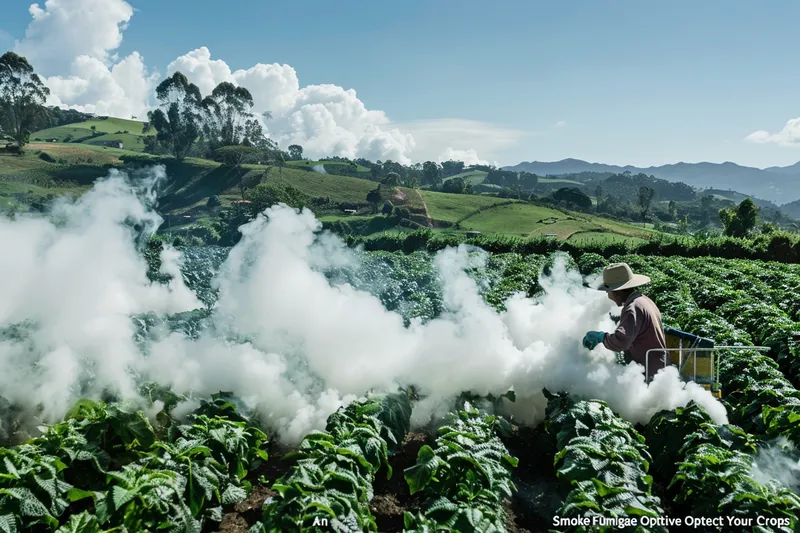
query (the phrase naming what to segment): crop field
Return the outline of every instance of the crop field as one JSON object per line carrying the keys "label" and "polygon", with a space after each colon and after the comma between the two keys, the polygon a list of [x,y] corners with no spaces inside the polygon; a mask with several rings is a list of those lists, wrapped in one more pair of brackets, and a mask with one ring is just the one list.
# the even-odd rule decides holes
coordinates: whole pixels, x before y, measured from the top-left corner
{"label": "crop field", "polygon": [[[357,397],[318,413],[321,421],[299,432],[304,423],[286,424],[296,413],[271,411],[286,399],[277,381],[239,390],[188,389],[161,371],[161,380],[135,379],[136,395],[75,398],[58,423],[28,423],[30,407],[1,392],[0,437],[0,531],[115,532],[164,531],[207,532],[379,531],[384,532],[491,532],[586,531],[570,526],[553,526],[553,517],[638,520],[638,531],[684,531],[658,521],[666,517],[732,517],[762,521],[751,526],[692,528],[696,531],[797,532],[800,510],[797,477],[763,474],[764,454],[779,453],[790,464],[800,443],[800,265],[706,258],[583,255],[576,260],[563,255],[471,254],[481,261],[463,263],[458,293],[449,292],[448,265],[456,256],[353,251],[357,266],[339,263],[315,275],[299,262],[281,276],[257,269],[271,254],[250,264],[276,292],[307,276],[320,292],[312,307],[320,309],[342,283],[374,300],[391,319],[380,326],[377,334],[397,335],[397,324],[433,324],[459,309],[453,298],[473,284],[487,313],[512,313],[522,298],[547,311],[561,289],[548,279],[570,280],[577,292],[610,261],[624,261],[653,280],[643,291],[660,305],[666,325],[713,339],[717,345],[766,346],[764,353],[721,351],[721,400],[688,401],[639,416],[610,394],[576,393],[558,379],[537,378],[538,391],[495,385],[437,395],[412,379],[391,390],[358,390]],[[154,343],[163,327],[195,348],[198,359],[213,335],[225,335],[227,345],[249,350],[260,342],[257,328],[246,338],[215,330],[215,301],[227,305],[214,280],[237,255],[225,248],[183,248],[182,280],[204,305],[194,311],[171,314],[144,313],[132,316],[135,341],[160,362],[167,345]],[[0,324],[2,343],[34,349],[31,339],[34,323]],[[326,341],[319,349],[360,359],[363,340],[351,337],[349,347]],[[165,283],[157,241],[145,251],[152,279]],[[357,300],[336,302],[340,328],[347,312],[358,313]],[[482,361],[501,357],[488,350],[478,359],[465,359],[453,376]],[[273,254],[284,254],[302,234],[294,226],[291,244],[270,244]],[[532,422],[520,415],[538,401],[542,408]],[[372,353],[346,372],[366,372]],[[264,365],[248,354],[245,375]],[[327,330],[323,316],[311,311],[315,329]],[[199,371],[189,358],[184,364],[185,377]],[[319,372],[337,373],[309,355]],[[275,308],[292,316],[297,303]],[[279,325],[285,319],[267,312]],[[454,357],[432,352],[428,357]],[[437,410],[428,402],[438,397]]]}

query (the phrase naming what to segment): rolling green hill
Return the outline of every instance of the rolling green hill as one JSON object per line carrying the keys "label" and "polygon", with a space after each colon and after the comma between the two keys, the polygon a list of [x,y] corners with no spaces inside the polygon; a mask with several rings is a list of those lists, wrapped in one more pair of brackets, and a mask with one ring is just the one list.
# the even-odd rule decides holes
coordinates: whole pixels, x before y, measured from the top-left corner
{"label": "rolling green hill", "polygon": [[653,231],[587,214],[565,211],[520,201],[483,197],[473,197],[467,202],[460,204],[457,199],[441,197],[458,196],[426,192],[424,195],[434,221],[458,222],[458,232],[477,231],[488,234],[498,234],[522,237],[533,237],[547,235],[553,235],[561,239],[567,239],[584,234],[597,238],[612,236],[622,240],[641,240],[649,238]]}
{"label": "rolling green hill", "polygon": [[37,131],[30,135],[33,142],[48,142],[53,140],[57,143],[84,144],[100,146],[105,142],[117,141],[123,143],[123,149],[139,152],[143,151],[145,146],[144,137],[156,133],[152,130],[143,134],[144,122],[114,118],[106,119],[93,119],[83,122],[75,123]]}
{"label": "rolling green hill", "polygon": [[32,143],[26,146],[25,154],[21,156],[0,151],[0,182],[15,183],[18,189],[31,186],[62,190],[67,189],[82,191],[96,179],[106,175],[109,169],[123,164],[119,156],[136,153],[124,150],[77,144]]}
{"label": "rolling green hill", "polygon": [[580,182],[568,179],[552,178],[540,177],[538,180],[539,183],[544,184],[557,184],[565,187],[568,186],[580,186],[584,185]]}
{"label": "rolling green hill", "polygon": [[[316,166],[323,166],[326,172],[336,174],[337,170],[348,167],[348,163],[332,161],[318,161],[303,160],[299,161],[286,161],[287,166],[310,168]],[[361,165],[356,165],[357,172],[364,173],[369,173],[370,169]]]}
{"label": "rolling green hill", "polygon": [[87,121],[60,126],[53,128],[38,131],[31,135],[31,138],[38,137],[43,139],[49,137],[54,137],[58,138],[64,132],[70,133],[74,135],[82,133],[85,135],[91,134],[93,125],[97,132],[108,134],[112,134],[118,132],[127,132],[134,135],[152,135],[156,133],[152,130],[143,134],[144,122],[114,118],[102,119],[96,118]]}
{"label": "rolling green hill", "polygon": [[[244,177],[250,184],[263,183],[294,186],[311,198],[330,198],[331,202],[361,209],[356,216],[334,208],[321,212],[322,221],[360,221],[366,223],[383,215],[370,215],[366,195],[377,183],[365,179],[332,173],[346,164],[326,161],[290,161],[284,169],[248,164],[237,170],[206,159],[189,158],[179,163],[173,159],[152,157],[153,161],[165,164],[170,181],[160,193],[160,210],[172,231],[215,215],[217,211],[206,207],[209,197],[218,195],[224,208],[241,199],[240,185]],[[448,194],[423,190],[383,186],[381,198],[397,207],[407,208],[416,222],[433,227],[435,231],[450,232],[479,231],[483,233],[522,236],[554,234],[561,239],[647,239],[652,231],[586,214],[567,212],[547,207],[489,196]],[[28,145],[23,157],[0,152],[0,207],[10,207],[21,201],[61,194],[81,194],[98,178],[105,176],[110,168],[125,167],[124,156],[150,157],[135,150],[121,149],[82,143],[35,142]],[[93,139],[126,135],[141,139],[141,123],[114,119],[99,120],[47,130],[51,135],[91,131],[86,125],[96,125],[99,132],[128,126],[128,134],[106,134]],[[485,171],[469,171],[460,176],[472,182],[484,179]],[[312,172],[297,167],[324,164],[328,174]],[[367,175],[369,169],[360,165],[357,170]]]}
{"label": "rolling green hill", "polygon": [[425,201],[430,215],[435,221],[456,222],[480,208],[484,208],[505,201],[495,197],[452,194],[427,191],[419,191]]}
{"label": "rolling green hill", "polygon": [[[470,184],[474,187],[479,186],[478,190],[486,192],[499,190],[503,188],[495,184],[488,184],[483,182],[489,172],[478,170],[469,170],[446,178],[442,181],[447,181],[458,177],[463,179],[466,184]],[[583,186],[580,182],[568,179],[554,178],[546,178],[540,177],[538,181],[542,185],[547,185],[553,188],[575,186]]]}
{"label": "rolling green hill", "polygon": [[458,177],[463,179],[466,184],[470,184],[474,186],[482,183],[486,177],[487,173],[486,171],[476,170],[469,170],[446,178],[442,181],[447,181]]}

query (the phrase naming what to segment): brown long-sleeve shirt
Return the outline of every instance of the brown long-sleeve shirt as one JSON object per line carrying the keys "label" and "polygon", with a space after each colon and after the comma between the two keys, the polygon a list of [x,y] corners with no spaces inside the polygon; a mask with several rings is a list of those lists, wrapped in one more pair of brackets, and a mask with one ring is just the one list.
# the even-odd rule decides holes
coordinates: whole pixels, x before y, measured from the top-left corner
{"label": "brown long-sleeve shirt", "polygon": [[[653,301],[636,290],[624,303],[618,327],[614,333],[606,333],[603,343],[606,348],[612,351],[623,352],[627,351],[635,362],[645,366],[645,356],[648,350],[655,348],[666,348],[666,343],[661,315],[659,310]],[[648,380],[659,370],[664,366],[662,359],[664,352],[650,352]]]}

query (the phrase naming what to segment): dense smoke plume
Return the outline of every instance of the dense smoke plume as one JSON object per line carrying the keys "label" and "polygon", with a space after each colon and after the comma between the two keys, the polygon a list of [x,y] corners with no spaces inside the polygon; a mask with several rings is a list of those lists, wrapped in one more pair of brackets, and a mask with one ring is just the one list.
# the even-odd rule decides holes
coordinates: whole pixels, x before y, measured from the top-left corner
{"label": "dense smoke plume", "polygon": [[[51,218],[0,219],[0,244],[3,250],[0,269],[0,328],[18,324],[18,336],[0,336],[0,395],[29,411],[41,405],[43,419],[51,421],[60,417],[71,402],[82,395],[98,396],[105,388],[129,396],[135,391],[129,370],[140,362],[141,356],[133,340],[133,325],[129,315],[143,311],[170,313],[197,307],[200,303],[178,275],[168,286],[150,283],[146,275],[147,265],[134,246],[135,233],[153,231],[162,221],[147,205],[153,198],[153,188],[157,180],[164,177],[164,167],[158,167],[132,185],[116,170],[74,203],[64,200],[55,204]],[[162,255],[162,273],[169,274],[179,273],[179,255],[168,249]]]}
{"label": "dense smoke plume", "polygon": [[680,382],[673,368],[659,374],[648,388],[639,365],[620,366],[602,346],[589,353],[580,344],[586,330],[614,328],[608,314],[612,305],[603,293],[583,287],[581,276],[558,261],[551,276],[540,280],[546,293],[535,300],[516,295],[507,302],[507,311],[500,314],[484,302],[476,282],[464,269],[484,265],[486,254],[463,246],[438,252],[434,261],[442,282],[446,312],[430,321],[413,320],[407,327],[401,314],[385,309],[378,297],[345,284],[332,284],[324,274],[325,269],[357,267],[357,254],[332,235],[319,233],[321,225],[311,213],[277,205],[240,229],[244,237],[232,250],[213,283],[220,291],[209,325],[196,339],[161,327],[149,332],[144,353],[135,342],[131,314],[151,312],[161,314],[192,310],[203,306],[177,275],[182,255],[169,248],[162,253],[162,273],[174,275],[169,286],[149,282],[146,264],[134,246],[135,230],[152,231],[161,220],[148,206],[153,184],[164,172],[160,168],[134,188],[126,176],[115,172],[75,203],[60,203],[51,219],[0,220],[0,242],[5,252],[0,267],[0,328],[28,322],[30,333],[0,340],[0,390],[5,398],[31,411],[40,404],[44,421],[56,421],[76,398],[108,390],[126,397],[134,394],[137,379],[154,380],[178,393],[210,394],[222,390],[233,391],[288,443],[296,443],[312,428],[322,428],[329,413],[371,389],[391,389],[413,383],[425,398],[415,408],[415,422],[425,423],[433,413],[452,409],[452,398],[462,391],[501,394],[513,387],[518,401],[508,407],[522,421],[533,423],[543,420],[546,403],[541,388],[605,400],[628,421],[646,423],[655,412],[698,401],[717,422],[726,422],[725,408],[700,386]]}
{"label": "dense smoke plume", "polygon": [[765,484],[771,481],[776,482],[790,489],[796,493],[800,494],[800,452],[794,444],[785,437],[781,436],[760,449],[754,460],[752,475],[757,482]]}

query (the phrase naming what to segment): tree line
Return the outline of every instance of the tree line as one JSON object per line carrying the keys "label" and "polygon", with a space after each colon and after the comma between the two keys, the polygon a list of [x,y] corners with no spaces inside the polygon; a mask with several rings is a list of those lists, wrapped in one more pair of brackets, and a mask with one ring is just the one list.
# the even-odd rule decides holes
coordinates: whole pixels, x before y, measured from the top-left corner
{"label": "tree line", "polygon": [[48,116],[45,102],[51,91],[44,84],[41,78],[34,71],[27,59],[12,52],[8,52],[0,57],[0,134],[15,143],[17,151],[21,151],[24,145],[28,143],[30,135],[36,126],[46,121]]}
{"label": "tree line", "polygon": [[189,156],[196,156],[219,160],[229,164],[240,164],[246,162],[271,162],[282,166],[285,161],[302,158],[302,147],[293,144],[287,151],[281,150],[276,143],[266,135],[260,118],[267,120],[272,117],[268,111],[259,116],[253,111],[254,103],[252,95],[247,89],[228,82],[219,83],[209,95],[203,96],[199,88],[181,72],[177,72],[157,85],[156,94],[158,108],[149,112],[146,128],[151,127],[157,132],[147,139],[145,151],[154,154],[170,154],[179,162]]}

